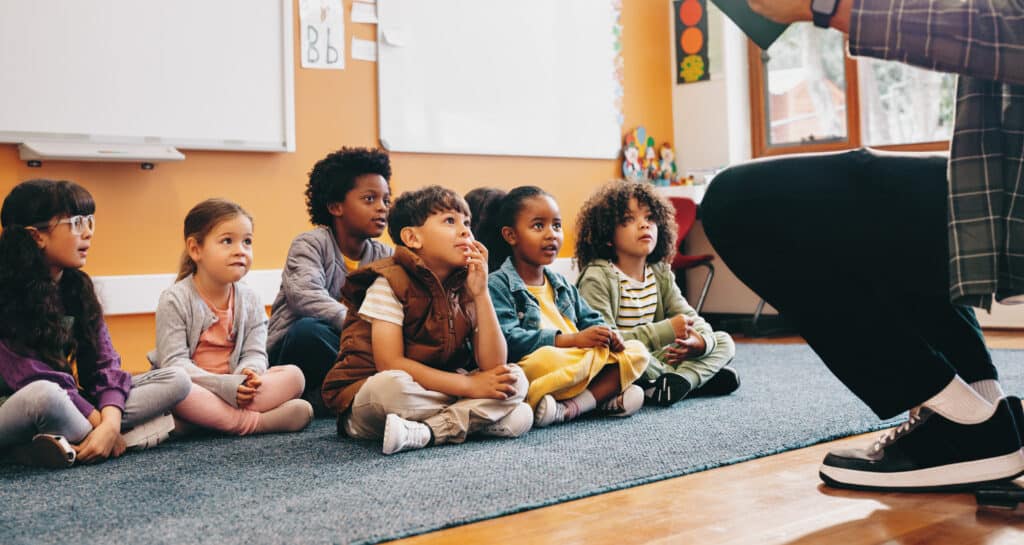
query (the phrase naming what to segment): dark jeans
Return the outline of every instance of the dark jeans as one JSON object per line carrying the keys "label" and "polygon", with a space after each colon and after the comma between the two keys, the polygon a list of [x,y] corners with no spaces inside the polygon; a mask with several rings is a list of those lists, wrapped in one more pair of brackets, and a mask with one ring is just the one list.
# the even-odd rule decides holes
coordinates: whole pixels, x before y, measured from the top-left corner
{"label": "dark jeans", "polygon": [[306,317],[298,320],[291,325],[283,338],[268,354],[271,365],[283,365],[292,364],[298,366],[305,376],[306,384],[302,397],[312,404],[317,415],[327,414],[321,395],[321,387],[326,374],[333,366],[337,358],[340,346],[340,333],[327,323],[310,317]]}
{"label": "dark jeans", "polygon": [[946,157],[935,154],[896,154],[862,149],[848,152],[774,158],[731,167],[714,178],[701,205],[706,235],[720,256],[742,281],[773,305],[795,327],[836,376],[882,418],[891,417],[932,397],[958,375],[968,382],[998,377],[972,309],[949,303],[948,270]]}

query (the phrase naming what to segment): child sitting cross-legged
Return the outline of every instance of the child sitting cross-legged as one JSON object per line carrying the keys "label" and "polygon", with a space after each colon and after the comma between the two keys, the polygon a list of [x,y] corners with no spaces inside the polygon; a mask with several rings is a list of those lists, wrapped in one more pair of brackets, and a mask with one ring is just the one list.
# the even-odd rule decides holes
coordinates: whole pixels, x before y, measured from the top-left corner
{"label": "child sitting cross-legged", "polygon": [[459,195],[437,185],[402,194],[395,200],[388,219],[389,234],[397,246],[394,255],[371,264],[350,276],[341,293],[349,311],[342,333],[339,360],[328,373],[322,387],[324,404],[338,414],[338,433],[359,439],[383,439],[383,454],[447,443],[461,443],[472,433],[503,437],[517,437],[531,429],[533,417],[530,407],[523,403],[528,388],[526,376],[518,366],[507,364],[505,344],[487,287],[487,250],[471,236],[469,207]]}
{"label": "child sitting cross-legged", "polygon": [[729,365],[735,354],[735,345],[728,333],[714,330],[681,295],[669,263],[673,257],[676,238],[673,206],[649,184],[617,180],[600,188],[584,203],[577,220],[576,259],[581,271],[577,284],[581,295],[595,310],[622,332],[623,338],[641,341],[654,355],[643,380],[648,400],[659,405],[670,405],[688,396],[725,395],[739,388],[739,373]]}
{"label": "child sitting cross-legged", "polygon": [[530,381],[528,401],[535,411],[535,426],[542,427],[570,421],[582,414],[595,409],[608,416],[629,417],[643,406],[644,390],[632,383],[642,375],[651,355],[637,340],[626,340],[581,299],[576,288],[561,275],[547,267],[556,259],[563,240],[561,215],[553,197],[536,186],[517,187],[503,197],[481,232],[492,238],[487,241],[492,251],[492,266],[499,267],[488,281],[501,327],[509,346],[510,359],[519,363]]}

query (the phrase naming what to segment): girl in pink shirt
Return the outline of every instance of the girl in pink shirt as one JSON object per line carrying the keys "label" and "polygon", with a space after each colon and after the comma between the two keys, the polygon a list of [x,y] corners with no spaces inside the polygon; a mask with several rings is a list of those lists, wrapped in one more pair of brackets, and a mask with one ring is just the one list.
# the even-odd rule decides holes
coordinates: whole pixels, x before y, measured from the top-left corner
{"label": "girl in pink shirt", "polygon": [[299,398],[305,385],[301,369],[293,365],[276,366],[268,370],[266,349],[267,319],[264,307],[257,294],[240,281],[249,270],[252,260],[253,223],[251,216],[235,203],[219,199],[210,199],[196,205],[186,216],[184,232],[186,247],[176,284],[162,294],[156,313],[157,347],[149,356],[156,367],[183,367],[194,382],[192,391],[173,411],[177,418],[200,427],[238,435],[299,431],[309,423],[313,414],[311,404]]}

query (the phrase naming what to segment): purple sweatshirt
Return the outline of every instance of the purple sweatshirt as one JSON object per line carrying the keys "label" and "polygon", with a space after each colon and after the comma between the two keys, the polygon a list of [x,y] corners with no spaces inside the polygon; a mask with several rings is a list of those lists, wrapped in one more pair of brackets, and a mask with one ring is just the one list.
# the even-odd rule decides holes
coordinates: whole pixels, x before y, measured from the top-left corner
{"label": "purple sweatshirt", "polygon": [[87,418],[93,411],[108,406],[114,406],[123,411],[132,383],[131,375],[121,369],[119,356],[113,347],[106,324],[101,321],[97,334],[97,360],[94,366],[79,362],[78,369],[95,367],[95,372],[92,377],[82,377],[82,383],[90,385],[89,389],[82,392],[78,390],[74,377],[68,373],[56,370],[39,360],[20,355],[11,350],[5,341],[0,340],[0,378],[13,393],[35,381],[46,380],[56,383],[65,390],[76,407]]}

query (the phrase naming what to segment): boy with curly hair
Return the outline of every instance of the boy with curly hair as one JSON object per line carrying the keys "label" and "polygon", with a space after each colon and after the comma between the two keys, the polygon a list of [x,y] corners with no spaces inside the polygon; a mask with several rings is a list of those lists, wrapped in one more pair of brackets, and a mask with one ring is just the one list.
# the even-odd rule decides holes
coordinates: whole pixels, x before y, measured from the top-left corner
{"label": "boy with curly hair", "polygon": [[341,291],[347,277],[357,269],[394,253],[391,248],[375,240],[385,231],[391,195],[389,183],[391,170],[388,153],[379,150],[343,147],[317,162],[310,173],[305,195],[310,220],[316,227],[297,236],[291,244],[283,271],[281,287],[273,303],[268,329],[267,348],[271,364],[293,364],[301,368],[307,380],[303,398],[310,402],[318,415],[326,414],[320,393],[321,383],[337,357],[341,331],[347,314],[346,307],[340,301]]}
{"label": "boy with curly hair", "polygon": [[642,380],[648,400],[661,405],[670,405],[689,395],[720,395],[730,393],[739,387],[739,374],[732,368],[727,366],[735,355],[735,345],[728,333],[713,331],[711,327],[682,296],[669,265],[675,253],[676,237],[675,212],[671,204],[648,183],[617,181],[603,186],[585,202],[577,219],[576,261],[581,271],[577,283],[580,294],[605,320],[620,330],[622,338],[640,340],[654,355]]}

